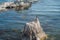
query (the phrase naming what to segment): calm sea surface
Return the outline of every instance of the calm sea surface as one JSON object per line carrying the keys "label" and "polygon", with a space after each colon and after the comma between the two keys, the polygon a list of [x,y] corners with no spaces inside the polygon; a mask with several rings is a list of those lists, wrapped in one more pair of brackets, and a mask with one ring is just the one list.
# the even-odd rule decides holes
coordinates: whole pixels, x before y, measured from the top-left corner
{"label": "calm sea surface", "polygon": [[[48,36],[49,34],[49,39],[47,40],[60,40],[60,0],[39,0],[37,3],[33,4],[32,4],[31,8],[28,9],[30,10],[26,10],[20,11],[10,10],[2,12],[0,12],[0,30],[5,30],[18,29],[22,29],[24,27],[25,23],[29,22],[29,21],[34,19],[36,15],[37,16],[38,16],[39,19],[42,27],[44,31],[45,31]],[[1,35],[0,38],[2,40],[7,40],[5,39],[4,39]],[[1,0],[0,2],[4,2],[8,0]],[[9,33],[5,33],[6,35]],[[3,36],[4,36],[4,35],[3,34]],[[14,39],[13,38],[13,40],[14,40]]]}

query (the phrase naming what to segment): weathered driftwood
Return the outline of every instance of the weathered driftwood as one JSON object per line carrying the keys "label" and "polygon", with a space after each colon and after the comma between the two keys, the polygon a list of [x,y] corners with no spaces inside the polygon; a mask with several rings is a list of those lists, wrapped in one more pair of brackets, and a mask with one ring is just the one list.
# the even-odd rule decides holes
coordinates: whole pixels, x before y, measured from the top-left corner
{"label": "weathered driftwood", "polygon": [[26,24],[25,28],[24,29],[24,33],[23,37],[25,37],[21,40],[46,40],[47,36],[40,25],[40,23],[37,17],[34,21],[27,23]]}

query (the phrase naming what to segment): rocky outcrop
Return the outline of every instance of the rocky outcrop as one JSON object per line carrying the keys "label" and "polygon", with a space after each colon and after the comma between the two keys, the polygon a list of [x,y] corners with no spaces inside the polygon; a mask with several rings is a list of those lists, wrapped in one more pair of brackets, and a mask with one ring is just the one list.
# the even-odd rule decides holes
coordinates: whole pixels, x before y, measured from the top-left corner
{"label": "rocky outcrop", "polygon": [[31,3],[25,2],[27,3],[21,2],[17,3],[11,2],[6,2],[1,5],[0,6],[0,11],[10,9],[21,10],[28,9],[31,5]]}
{"label": "rocky outcrop", "polygon": [[31,3],[27,3],[21,2],[22,3],[18,6],[16,6],[16,10],[20,10],[29,9],[27,8],[31,7]]}
{"label": "rocky outcrop", "polygon": [[40,23],[37,17],[34,21],[26,23],[26,25],[24,29],[24,33],[23,38],[24,36],[23,40],[46,40],[47,36],[40,25]]}

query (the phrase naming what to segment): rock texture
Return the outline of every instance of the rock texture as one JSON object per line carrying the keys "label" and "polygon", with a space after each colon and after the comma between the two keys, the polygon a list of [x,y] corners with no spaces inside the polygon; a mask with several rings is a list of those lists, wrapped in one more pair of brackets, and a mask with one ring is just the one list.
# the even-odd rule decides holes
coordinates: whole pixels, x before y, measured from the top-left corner
{"label": "rock texture", "polygon": [[39,19],[37,17],[34,21],[26,23],[26,24],[24,29],[23,40],[46,40],[47,36],[40,25]]}
{"label": "rock texture", "polygon": [[0,11],[4,11],[9,9],[20,10],[24,10],[29,9],[30,6],[31,8],[32,3],[28,2],[24,3],[25,2],[17,2],[19,3],[15,2],[17,3],[13,2],[6,2],[0,5]]}
{"label": "rock texture", "polygon": [[21,2],[19,6],[15,6],[17,7],[14,9],[19,10],[29,9],[30,6],[31,8],[31,3],[26,2],[28,3]]}

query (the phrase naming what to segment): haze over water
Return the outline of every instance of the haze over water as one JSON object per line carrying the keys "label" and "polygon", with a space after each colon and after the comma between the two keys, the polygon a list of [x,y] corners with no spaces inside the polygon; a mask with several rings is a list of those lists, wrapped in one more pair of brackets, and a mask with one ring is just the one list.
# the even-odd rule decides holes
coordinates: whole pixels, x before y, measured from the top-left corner
{"label": "haze over water", "polygon": [[[31,8],[28,9],[30,10],[26,10],[20,11],[10,10],[2,12],[0,12],[0,30],[4,30],[7,29],[5,30],[16,29],[22,29],[24,27],[25,23],[30,21],[34,19],[36,15],[37,16],[38,16],[39,19],[42,27],[47,34],[51,36],[49,36],[50,38],[50,40],[60,40],[60,0],[39,0],[37,3],[33,4],[32,4]],[[1,0],[0,2],[4,2],[8,0]]]}

